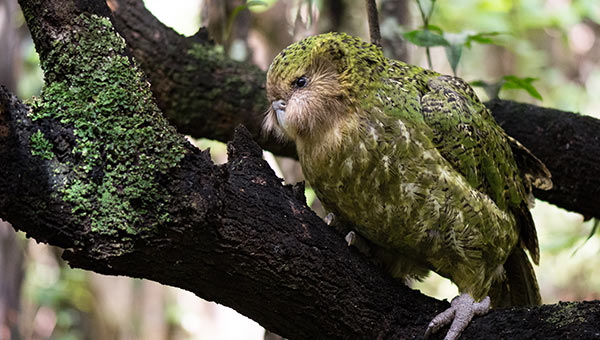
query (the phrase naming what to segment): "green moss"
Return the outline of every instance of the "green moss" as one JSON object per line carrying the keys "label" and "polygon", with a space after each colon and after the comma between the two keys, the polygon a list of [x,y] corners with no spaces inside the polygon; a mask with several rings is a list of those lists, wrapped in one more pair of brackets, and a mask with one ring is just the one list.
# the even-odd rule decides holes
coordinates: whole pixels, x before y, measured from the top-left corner
{"label": "green moss", "polygon": [[[71,204],[73,213],[83,221],[89,221],[93,231],[112,234],[120,231],[133,235],[171,220],[167,208],[170,197],[158,180],[159,176],[177,165],[184,156],[184,140],[164,119],[153,101],[149,86],[144,80],[144,76],[125,55],[125,44],[122,38],[116,34],[109,20],[103,17],[80,15],[73,24],[74,29],[54,40],[52,50],[42,64],[45,74],[46,83],[40,99],[33,104],[32,119],[53,119],[68,127],[72,127],[76,140],[76,145],[71,152],[73,164],[63,180],[56,180],[55,184],[62,194],[62,199]],[[66,164],[57,164],[55,168],[64,169]],[[38,149],[43,145],[37,141]]]}
{"label": "green moss", "polygon": [[[188,51],[189,54],[193,56],[197,59],[202,62],[203,67],[209,67],[222,68],[225,63],[230,62],[234,62],[225,55],[223,47],[219,45],[210,45],[206,44],[194,43]],[[195,65],[187,65],[191,68],[195,68]]]}
{"label": "green moss", "polygon": [[52,150],[52,145],[46,138],[43,133],[39,130],[31,135],[30,142],[31,152],[34,156],[38,156],[50,160],[54,157]]}
{"label": "green moss", "polygon": [[561,302],[558,309],[545,320],[559,327],[563,327],[573,323],[585,323],[586,321],[585,317],[580,313],[578,307],[578,303],[574,302]]}

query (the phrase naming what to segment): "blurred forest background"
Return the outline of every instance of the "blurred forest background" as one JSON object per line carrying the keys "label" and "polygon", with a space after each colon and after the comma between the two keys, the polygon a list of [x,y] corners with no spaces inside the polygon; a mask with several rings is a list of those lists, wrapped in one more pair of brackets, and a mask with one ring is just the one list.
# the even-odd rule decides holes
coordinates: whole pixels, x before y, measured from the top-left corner
{"label": "blurred forest background", "polygon": [[[452,74],[451,62],[457,62],[456,73],[468,81],[481,81],[491,84],[504,80],[516,79],[532,93],[511,89],[510,83],[501,90],[500,97],[600,117],[600,1],[589,0],[437,0],[428,20],[432,32],[450,46],[431,47],[429,52],[413,43],[429,44],[406,32],[422,29],[423,18],[416,0],[382,0],[378,2],[385,54],[428,68],[428,53],[435,71]],[[103,276],[91,272],[70,269],[60,258],[61,250],[37,243],[14,231],[7,223],[0,222],[0,339],[262,339],[264,331],[259,325],[228,308],[204,301],[190,293],[144,280]],[[192,35],[202,26],[207,26],[212,36],[233,59],[253,62],[265,71],[276,52],[305,36],[333,30],[346,32],[369,40],[364,0],[279,0],[257,1],[233,0],[145,0],[146,6],[164,23],[184,35]],[[594,234],[598,222],[539,201],[533,211],[540,241],[541,263],[536,269],[544,303],[563,301],[600,299],[600,236]],[[39,61],[16,0],[0,0],[0,82],[23,99],[38,95],[44,82]],[[415,283],[414,287],[439,298],[452,298],[458,291],[448,280],[432,275],[425,282]],[[303,179],[297,162],[265,153],[265,157],[280,176],[291,184]],[[225,145],[214,141],[195,140],[200,149],[209,147],[216,162],[226,162]],[[309,187],[307,194],[309,202],[322,215],[322,211]],[[421,0],[421,9],[427,14],[432,2]],[[487,93],[478,87],[481,98],[487,100]]]}

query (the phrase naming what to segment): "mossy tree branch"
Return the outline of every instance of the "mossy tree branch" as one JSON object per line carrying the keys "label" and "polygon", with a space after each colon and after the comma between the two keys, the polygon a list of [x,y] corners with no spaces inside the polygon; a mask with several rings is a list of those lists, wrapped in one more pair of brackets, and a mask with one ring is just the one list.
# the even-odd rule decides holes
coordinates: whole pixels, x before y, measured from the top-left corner
{"label": "mossy tree branch", "polygon": [[[284,187],[261,157],[261,149],[253,143],[247,130],[240,128],[234,141],[228,145],[229,162],[221,166],[213,164],[207,154],[190,145],[161,118],[142,75],[132,63],[121,40],[113,31],[102,1],[67,1],[21,0],[21,5],[46,71],[46,83],[40,100],[29,107],[0,87],[0,216],[38,240],[65,248],[64,257],[74,266],[106,274],[142,277],[189,290],[204,298],[230,306],[279,334],[292,338],[412,338],[421,336],[429,319],[448,304],[424,296],[394,281],[350,248],[305,205],[302,187]],[[539,336],[558,334],[584,337],[598,331],[600,302],[538,307],[534,309],[498,310],[474,321],[463,338]]]}

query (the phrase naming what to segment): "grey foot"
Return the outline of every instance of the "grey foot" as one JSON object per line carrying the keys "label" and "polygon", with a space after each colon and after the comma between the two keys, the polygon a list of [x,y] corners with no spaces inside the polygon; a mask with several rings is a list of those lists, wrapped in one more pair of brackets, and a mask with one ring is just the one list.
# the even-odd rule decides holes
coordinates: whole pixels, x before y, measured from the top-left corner
{"label": "grey foot", "polygon": [[353,231],[350,231],[345,237],[345,239],[349,247],[351,246],[355,247],[358,251],[364,255],[369,256],[370,256],[371,249],[370,246],[367,241]]}
{"label": "grey foot", "polygon": [[327,225],[330,226],[336,226],[337,222],[337,221],[334,214],[330,212],[326,215],[324,220]]}
{"label": "grey foot", "polygon": [[474,316],[479,316],[487,314],[490,308],[490,298],[486,297],[480,302],[475,302],[471,295],[466,293],[464,293],[452,299],[451,307],[436,316],[429,324],[425,334],[425,339],[427,339],[430,335],[451,322],[450,328],[444,339],[445,340],[454,340],[458,338],[463,330],[466,328]]}

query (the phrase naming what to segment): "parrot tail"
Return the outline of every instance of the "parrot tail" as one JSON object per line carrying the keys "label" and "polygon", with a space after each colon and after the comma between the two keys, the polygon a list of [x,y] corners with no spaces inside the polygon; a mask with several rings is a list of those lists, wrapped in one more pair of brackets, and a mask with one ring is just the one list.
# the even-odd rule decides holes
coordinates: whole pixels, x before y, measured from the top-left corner
{"label": "parrot tail", "polygon": [[541,304],[541,299],[535,274],[532,266],[523,248],[517,245],[504,264],[505,272],[505,277],[493,283],[489,293],[493,307],[524,306],[533,306]]}

